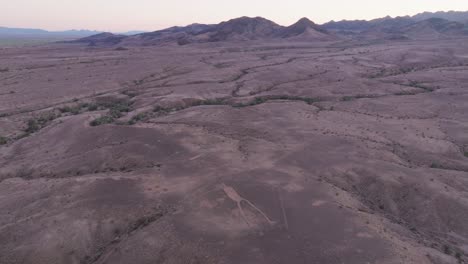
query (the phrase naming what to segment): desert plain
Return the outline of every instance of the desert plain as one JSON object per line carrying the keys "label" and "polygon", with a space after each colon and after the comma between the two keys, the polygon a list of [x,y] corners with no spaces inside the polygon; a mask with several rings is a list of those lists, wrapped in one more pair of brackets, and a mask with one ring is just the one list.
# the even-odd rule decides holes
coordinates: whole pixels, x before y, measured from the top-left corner
{"label": "desert plain", "polygon": [[197,43],[186,45],[106,47],[61,43],[20,48],[0,48],[0,263],[69,264],[113,263],[402,263],[465,263],[468,250],[468,49],[466,37],[450,39],[374,41],[362,40],[308,42],[299,40]]}

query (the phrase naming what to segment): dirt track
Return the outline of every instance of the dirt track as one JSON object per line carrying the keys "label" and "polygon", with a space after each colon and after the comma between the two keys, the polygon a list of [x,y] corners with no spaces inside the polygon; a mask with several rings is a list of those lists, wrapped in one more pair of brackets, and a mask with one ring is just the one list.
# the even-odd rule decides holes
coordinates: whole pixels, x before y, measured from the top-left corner
{"label": "dirt track", "polygon": [[90,48],[73,45],[54,45],[20,49],[2,49],[0,55],[0,84],[0,134],[7,143],[0,147],[0,263],[372,263],[465,263],[468,250],[468,89],[468,45],[462,40],[379,43],[266,43],[254,42],[203,44],[180,47],[131,48],[127,50]]}

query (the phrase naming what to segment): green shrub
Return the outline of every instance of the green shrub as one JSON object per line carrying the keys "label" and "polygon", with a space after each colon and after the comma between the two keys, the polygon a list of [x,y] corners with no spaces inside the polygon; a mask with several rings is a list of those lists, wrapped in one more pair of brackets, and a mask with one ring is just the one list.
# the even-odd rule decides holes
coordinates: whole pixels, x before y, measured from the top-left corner
{"label": "green shrub", "polygon": [[352,101],[354,98],[355,97],[349,96],[345,96],[340,100],[343,101]]}
{"label": "green shrub", "polygon": [[443,252],[448,255],[451,255],[452,251],[450,247],[451,246],[445,245],[443,247]]}
{"label": "green shrub", "polygon": [[90,122],[90,125],[93,126],[97,126],[106,124],[110,124],[110,123],[114,122],[114,118],[110,116],[106,115],[101,117],[100,117]]}
{"label": "green shrub", "polygon": [[224,105],[227,103],[221,98],[216,98],[214,99],[210,99],[202,100],[194,104],[194,106],[199,105]]}
{"label": "green shrub", "polygon": [[105,108],[109,108],[109,111],[110,115],[116,118],[117,118],[121,117],[123,112],[130,112],[131,110],[130,103],[125,101],[118,101],[120,102],[115,102],[102,104]]}
{"label": "green shrub", "polygon": [[138,123],[136,122],[147,120],[149,118],[149,114],[145,112],[141,112],[143,113],[140,113],[132,117],[128,123],[131,125]]}
{"label": "green shrub", "polygon": [[66,106],[59,108],[59,111],[62,113],[70,113],[74,115],[76,115],[80,113],[82,107],[79,105],[75,106]]}
{"label": "green shrub", "polygon": [[26,133],[32,133],[37,132],[40,128],[40,126],[37,120],[35,119],[29,119],[27,123],[27,128],[25,130]]}
{"label": "green shrub", "polygon": [[254,100],[253,100],[246,103],[238,103],[233,105],[233,107],[245,107],[252,106],[264,103],[268,101],[275,100],[283,100],[298,101],[302,101],[308,104],[313,104],[313,103],[321,101],[319,98],[302,97],[298,96],[282,95],[271,95],[273,96],[255,97]]}
{"label": "green shrub", "polygon": [[89,112],[90,111],[95,111],[99,109],[97,108],[99,108],[97,104],[93,103],[92,104],[88,104],[87,108]]}
{"label": "green shrub", "polygon": [[29,119],[26,124],[26,128],[22,131],[26,132],[14,138],[16,139],[20,139],[29,136],[29,135],[38,131],[44,127],[48,125],[49,122],[61,116],[53,111],[49,112],[43,113],[39,116],[34,118]]}
{"label": "green shrub", "polygon": [[465,151],[464,154],[465,157],[468,157],[468,151]]}
{"label": "green shrub", "polygon": [[169,112],[174,109],[169,109],[162,107],[158,105],[153,108],[153,112],[163,114],[169,113]]}
{"label": "green shrub", "polygon": [[138,95],[138,92],[136,91],[130,90],[126,90],[121,93],[128,96],[131,98],[132,98]]}
{"label": "green shrub", "polygon": [[7,144],[8,140],[6,137],[0,136],[0,145],[2,145]]}
{"label": "green shrub", "polygon": [[111,108],[109,111],[108,115],[112,117],[113,118],[117,118],[115,119],[119,118],[123,116],[122,112],[117,108]]}

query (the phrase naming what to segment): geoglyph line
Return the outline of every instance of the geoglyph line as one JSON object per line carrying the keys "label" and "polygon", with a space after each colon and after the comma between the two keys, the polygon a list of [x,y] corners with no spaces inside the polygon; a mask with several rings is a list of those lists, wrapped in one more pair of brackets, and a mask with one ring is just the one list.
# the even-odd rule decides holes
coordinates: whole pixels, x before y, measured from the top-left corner
{"label": "geoglyph line", "polygon": [[272,226],[275,222],[270,219],[269,218],[265,213],[248,200],[240,196],[233,187],[228,186],[223,183],[222,186],[225,193],[232,201],[236,202],[238,208],[243,218],[246,222],[249,227],[251,226],[248,220],[242,207],[241,202],[245,202],[262,215],[265,219]]}

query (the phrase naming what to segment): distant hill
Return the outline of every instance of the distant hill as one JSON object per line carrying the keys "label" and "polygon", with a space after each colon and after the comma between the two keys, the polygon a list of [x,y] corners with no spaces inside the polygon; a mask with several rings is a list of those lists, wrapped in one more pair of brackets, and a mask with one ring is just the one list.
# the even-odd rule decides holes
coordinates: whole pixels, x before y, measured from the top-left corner
{"label": "distant hill", "polygon": [[426,12],[410,17],[410,16],[391,18],[393,17],[386,17],[369,21],[361,20],[347,21],[345,20],[336,22],[332,21],[322,25],[323,28],[338,35],[369,39],[431,39],[457,37],[467,36],[468,24],[465,18],[468,12],[442,12],[430,13]]}
{"label": "distant hill", "polygon": [[213,42],[217,41],[248,40],[262,39],[269,38],[273,38],[282,28],[281,26],[271,21],[264,18],[258,17],[253,18],[247,17],[242,17],[223,22],[214,26],[209,30],[209,41]]}
{"label": "distant hill", "polygon": [[299,21],[292,25],[282,29],[279,34],[283,38],[293,38],[297,40],[335,40],[338,38],[332,35],[326,30],[322,27],[316,24],[307,18],[303,18],[299,20]]}
{"label": "distant hill", "polygon": [[6,37],[8,36],[12,37],[19,36],[24,37],[29,36],[33,37],[38,36],[49,36],[54,37],[58,36],[71,37],[84,37],[89,36],[100,33],[99,31],[85,30],[78,30],[56,31],[48,31],[40,29],[18,28],[0,27],[0,37]]}
{"label": "distant hill", "polygon": [[135,31],[130,31],[118,33],[122,35],[127,35],[127,36],[139,34],[146,33],[146,31],[145,31],[133,30]]}
{"label": "distant hill", "polygon": [[[102,33],[104,33],[100,31],[90,30],[77,30],[55,31],[49,31],[41,29],[25,28],[16,28],[0,27],[0,38],[47,38],[58,39],[63,38],[65,39],[82,38]],[[128,31],[120,34],[124,35],[133,35],[145,33],[145,31]]]}
{"label": "distant hill", "polygon": [[468,11],[450,11],[446,12],[440,11],[442,12],[436,12],[430,13],[432,12],[426,12],[418,14],[412,17],[413,20],[419,21],[426,20],[432,18],[441,18],[446,20],[458,22],[462,22],[464,23],[468,21]]}
{"label": "distant hill", "polygon": [[117,35],[112,33],[106,32],[105,33],[101,33],[83,38],[76,40],[75,40],[69,42],[80,43],[84,43],[89,45],[90,46],[105,46],[114,45],[120,43],[122,39],[126,38],[126,36],[124,35]]}
{"label": "distant hill", "polygon": [[401,32],[406,35],[416,39],[426,39],[441,38],[463,36],[468,36],[468,27],[466,24],[454,21],[450,21],[445,19],[439,18],[430,18],[425,20],[417,22],[413,24],[400,28]]}

